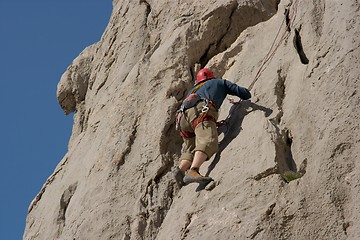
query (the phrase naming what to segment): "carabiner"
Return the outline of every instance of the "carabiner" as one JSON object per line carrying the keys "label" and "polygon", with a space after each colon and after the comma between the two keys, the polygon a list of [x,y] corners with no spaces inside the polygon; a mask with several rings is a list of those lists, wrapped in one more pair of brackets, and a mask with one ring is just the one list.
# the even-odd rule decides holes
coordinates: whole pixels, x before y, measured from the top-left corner
{"label": "carabiner", "polygon": [[202,113],[204,113],[208,112],[209,108],[207,105],[203,105],[205,106],[202,106]]}

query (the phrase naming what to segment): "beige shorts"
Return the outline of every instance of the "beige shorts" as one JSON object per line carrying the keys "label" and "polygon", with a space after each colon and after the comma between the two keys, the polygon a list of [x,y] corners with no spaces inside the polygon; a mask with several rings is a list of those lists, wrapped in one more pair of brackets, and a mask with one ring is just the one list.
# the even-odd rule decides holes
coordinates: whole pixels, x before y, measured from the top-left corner
{"label": "beige shorts", "polygon": [[[189,138],[184,138],[183,136],[184,143],[182,151],[181,160],[188,160],[192,162],[195,151],[201,151],[207,154],[209,160],[218,150],[218,136],[217,131],[216,122],[210,120],[208,121],[204,121],[198,124],[194,130],[193,126],[193,122],[201,113],[202,108],[205,103],[201,102],[196,105],[198,106],[186,110],[183,116],[180,121],[180,128],[185,131],[190,132],[195,134],[195,137]],[[206,116],[212,116],[217,122],[218,116],[218,112],[213,106],[209,105],[209,110]]]}

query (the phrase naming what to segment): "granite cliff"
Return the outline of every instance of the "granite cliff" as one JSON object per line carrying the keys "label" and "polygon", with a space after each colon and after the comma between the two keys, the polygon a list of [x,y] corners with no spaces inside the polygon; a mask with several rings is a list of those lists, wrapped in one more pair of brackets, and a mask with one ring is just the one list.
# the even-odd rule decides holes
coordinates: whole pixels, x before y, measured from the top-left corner
{"label": "granite cliff", "polygon": [[[67,152],[30,205],[23,238],[27,240],[42,239],[260,239],[360,239],[360,132],[359,128],[360,118],[360,4],[358,0],[339,1],[335,0],[253,0],[201,0],[195,1],[113,0],[113,13],[100,42],[88,47],[73,61],[60,79],[57,92],[59,103],[65,114],[75,112],[73,129]],[[201,191],[195,184],[178,189],[171,172],[178,163],[182,141],[174,126],[174,114],[200,67],[210,67],[216,76],[228,79],[242,86],[251,87],[252,99],[234,107],[228,100],[220,110],[220,119],[225,119],[231,111],[227,127],[221,130],[219,152],[199,170],[216,180]]]}

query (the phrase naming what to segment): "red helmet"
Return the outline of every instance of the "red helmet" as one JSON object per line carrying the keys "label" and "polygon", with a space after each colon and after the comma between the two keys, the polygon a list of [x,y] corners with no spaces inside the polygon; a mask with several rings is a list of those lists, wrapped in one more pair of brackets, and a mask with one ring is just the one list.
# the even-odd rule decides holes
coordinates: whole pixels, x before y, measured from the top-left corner
{"label": "red helmet", "polygon": [[204,68],[200,70],[197,74],[196,83],[198,83],[205,80],[215,78],[215,77],[212,71],[206,68]]}

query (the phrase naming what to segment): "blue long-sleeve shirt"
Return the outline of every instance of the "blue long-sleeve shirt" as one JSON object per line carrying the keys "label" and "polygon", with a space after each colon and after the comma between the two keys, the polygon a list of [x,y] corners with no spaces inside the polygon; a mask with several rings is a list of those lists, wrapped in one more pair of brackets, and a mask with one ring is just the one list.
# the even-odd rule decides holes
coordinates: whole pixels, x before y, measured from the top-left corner
{"label": "blue long-sleeve shirt", "polygon": [[228,94],[230,95],[237,96],[243,100],[247,100],[247,99],[251,98],[251,93],[246,89],[247,88],[241,87],[227,80],[218,78],[213,79],[207,80],[208,81],[195,92],[202,98],[205,98],[212,101],[218,109],[219,108],[220,108],[224,100]]}

